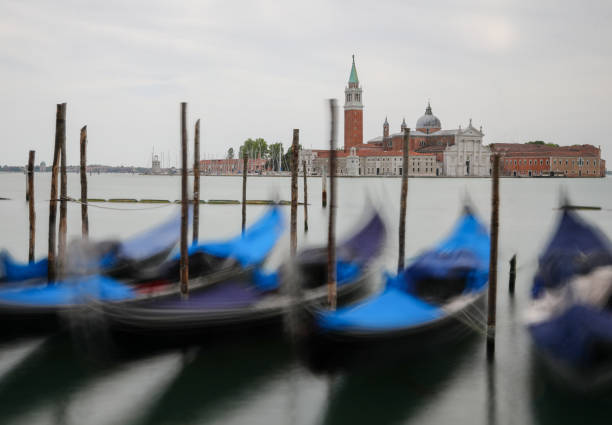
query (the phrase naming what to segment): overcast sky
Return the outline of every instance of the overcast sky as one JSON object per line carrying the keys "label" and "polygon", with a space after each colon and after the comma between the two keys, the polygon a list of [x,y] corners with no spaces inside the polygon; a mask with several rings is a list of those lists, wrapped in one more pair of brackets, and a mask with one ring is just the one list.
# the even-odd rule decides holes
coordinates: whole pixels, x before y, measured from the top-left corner
{"label": "overcast sky", "polygon": [[[180,142],[179,102],[188,101],[190,142],[196,118],[202,119],[202,156],[223,155],[229,146],[236,148],[247,138],[263,137],[269,142],[291,143],[292,128],[299,128],[302,146],[324,149],[328,142],[329,120],[325,99],[334,97],[343,103],[343,91],[350,73],[351,55],[355,53],[358,75],[364,90],[364,140],[381,135],[384,118],[388,116],[392,132],[397,132],[404,116],[411,128],[424,111],[428,98],[443,128],[456,128],[472,118],[475,126],[483,125],[485,143],[542,140],[563,144],[588,143],[602,146],[604,158],[612,159],[612,138],[608,130],[612,107],[611,67],[612,37],[612,1],[513,0],[459,1],[243,1],[144,1],[108,0],[99,2],[0,0],[0,164],[25,164],[29,148],[37,150],[37,162],[52,160],[56,103],[67,102],[68,164],[78,164],[78,130],[87,123],[89,136],[88,159],[90,163],[150,166],[151,152],[169,152],[174,162]],[[339,141],[344,140],[340,121]]]}

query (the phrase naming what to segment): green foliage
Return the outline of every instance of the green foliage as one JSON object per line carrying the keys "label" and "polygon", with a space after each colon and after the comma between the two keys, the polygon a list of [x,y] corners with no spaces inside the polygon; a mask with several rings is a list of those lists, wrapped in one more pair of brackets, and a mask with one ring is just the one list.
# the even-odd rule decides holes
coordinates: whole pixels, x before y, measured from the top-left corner
{"label": "green foliage", "polygon": [[559,147],[559,145],[557,144],[551,143],[547,143],[543,141],[539,140],[535,141],[530,141],[525,144],[543,145],[553,147]]}
{"label": "green foliage", "polygon": [[[286,171],[290,171],[292,170],[291,161],[292,150],[292,146],[290,146],[283,158],[283,165],[285,166],[282,168]],[[302,148],[301,144],[298,144],[298,150],[302,150]]]}
{"label": "green foliage", "polygon": [[246,152],[250,158],[258,158],[267,159],[269,156],[269,151],[267,142],[262,138],[258,138],[254,140],[249,137],[243,144],[240,148],[239,153],[239,158],[243,158],[243,153]]}
{"label": "green foliage", "polygon": [[269,158],[267,166],[275,171],[281,171],[281,166],[283,155],[283,148],[282,143],[274,143],[269,146]]}

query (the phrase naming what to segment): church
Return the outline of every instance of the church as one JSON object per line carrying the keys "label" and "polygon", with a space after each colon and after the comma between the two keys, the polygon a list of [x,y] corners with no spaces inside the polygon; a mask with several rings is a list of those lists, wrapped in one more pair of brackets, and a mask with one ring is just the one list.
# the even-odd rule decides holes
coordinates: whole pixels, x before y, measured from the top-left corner
{"label": "church", "polygon": [[[443,129],[440,119],[434,115],[429,101],[424,114],[417,120],[414,129],[410,130],[408,175],[413,176],[445,176],[454,177],[490,175],[490,147],[482,145],[483,134],[482,128],[476,129],[470,120],[467,127],[447,130]],[[386,117],[382,127],[382,134],[363,143],[363,91],[359,83],[354,55],[348,82],[345,88],[344,119],[344,149],[338,153],[338,161],[337,174],[349,176],[402,176],[403,138],[407,125],[404,118],[398,133],[390,133],[390,126]],[[308,174],[320,175],[324,167],[327,168],[329,150],[301,150],[300,167],[305,160]]]}

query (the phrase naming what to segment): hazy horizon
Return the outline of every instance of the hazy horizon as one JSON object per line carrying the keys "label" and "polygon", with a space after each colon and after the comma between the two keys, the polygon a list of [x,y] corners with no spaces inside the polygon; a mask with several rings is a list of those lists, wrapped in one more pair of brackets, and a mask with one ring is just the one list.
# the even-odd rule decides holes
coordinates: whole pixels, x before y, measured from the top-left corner
{"label": "hazy horizon", "polygon": [[67,144],[69,164],[78,164],[79,129],[88,125],[88,163],[111,165],[150,166],[152,150],[176,156],[180,140],[179,102],[188,101],[189,139],[193,141],[193,125],[198,117],[202,122],[202,158],[224,155],[229,147],[236,149],[245,139],[260,137],[289,146],[293,128],[300,128],[300,143],[307,148],[327,148],[329,127],[327,98],[339,99],[339,145],[343,139],[342,111],[343,91],[349,76],[352,53],[355,57],[364,100],[364,141],[382,134],[382,123],[387,116],[393,133],[398,131],[403,117],[412,128],[429,100],[444,129],[466,126],[471,117],[475,126],[483,125],[484,143],[542,140],[562,145],[585,144],[601,145],[604,160],[612,149],[612,141],[599,135],[612,107],[609,46],[612,39],[610,2],[530,1],[402,2],[317,1],[294,4],[272,2],[207,2],[109,1],[98,4],[73,1],[53,2],[4,0],[0,5],[0,76],[2,84],[0,164],[25,165],[29,149],[37,150],[36,163],[52,161],[56,103],[67,102]]}

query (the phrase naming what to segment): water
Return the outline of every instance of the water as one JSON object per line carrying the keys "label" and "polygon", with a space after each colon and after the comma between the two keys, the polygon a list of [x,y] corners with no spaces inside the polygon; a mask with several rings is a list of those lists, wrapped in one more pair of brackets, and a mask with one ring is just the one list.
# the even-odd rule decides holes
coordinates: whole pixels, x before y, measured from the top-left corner
{"label": "water", "polygon": [[[497,344],[495,363],[487,367],[484,343],[480,335],[436,355],[328,375],[312,373],[296,359],[290,346],[272,335],[237,341],[203,345],[192,349],[142,354],[131,358],[116,358],[101,341],[87,344],[63,334],[0,343],[0,422],[10,424],[349,424],[364,423],[389,424],[522,424],[609,423],[610,393],[584,398],[555,387],[536,367],[522,320],[538,255],[555,225],[558,201],[563,188],[574,204],[602,206],[603,210],[580,213],[612,236],[612,178],[596,179],[502,179]],[[490,182],[485,179],[410,179],[408,198],[406,256],[412,257],[447,233],[459,215],[461,202],[468,197],[486,223],[490,217]],[[394,270],[396,263],[400,179],[346,179],[339,179],[338,236],[346,235],[364,218],[371,203],[381,209],[388,224],[389,239],[379,265],[382,270]],[[157,223],[175,211],[177,206],[105,203],[89,209],[91,237],[126,237]],[[13,199],[0,202],[0,232],[3,244],[17,259],[26,260],[28,231],[24,175],[1,173],[0,196]],[[89,176],[89,197],[179,199],[180,178],[167,176],[97,175]],[[214,239],[233,235],[240,229],[241,209],[239,205],[202,205],[199,238]],[[298,244],[302,246],[325,242],[327,213],[320,205],[321,178],[309,178],[309,234],[303,235],[302,208],[298,218]],[[36,174],[37,257],[45,256],[48,220],[49,174]],[[248,199],[289,199],[289,178],[248,178]],[[202,177],[202,199],[241,199],[241,179],[234,177]],[[515,253],[519,254],[515,298],[507,294],[508,259]],[[80,236],[80,207],[76,204],[68,204],[68,237]],[[286,258],[289,237],[286,233],[269,260],[269,268]],[[70,174],[69,196],[80,197],[78,175]],[[247,206],[248,223],[256,219],[267,207]]]}

